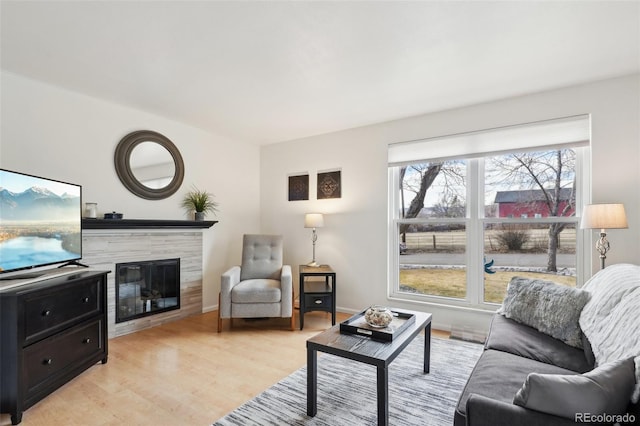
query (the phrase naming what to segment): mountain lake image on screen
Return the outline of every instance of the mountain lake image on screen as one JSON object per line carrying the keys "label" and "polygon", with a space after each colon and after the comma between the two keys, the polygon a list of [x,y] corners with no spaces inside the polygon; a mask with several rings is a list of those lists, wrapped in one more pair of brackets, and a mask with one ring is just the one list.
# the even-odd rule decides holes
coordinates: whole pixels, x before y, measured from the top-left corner
{"label": "mountain lake image on screen", "polygon": [[0,169],[0,273],[77,260],[82,257],[81,216],[81,186],[50,179]]}

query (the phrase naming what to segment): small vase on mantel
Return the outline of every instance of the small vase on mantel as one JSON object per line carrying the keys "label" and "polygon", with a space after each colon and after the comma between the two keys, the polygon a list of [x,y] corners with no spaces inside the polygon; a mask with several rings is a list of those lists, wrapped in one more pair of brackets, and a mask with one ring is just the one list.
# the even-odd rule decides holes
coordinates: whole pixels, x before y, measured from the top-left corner
{"label": "small vase on mantel", "polygon": [[204,221],[205,219],[205,212],[200,212],[196,211],[195,214],[195,221]]}

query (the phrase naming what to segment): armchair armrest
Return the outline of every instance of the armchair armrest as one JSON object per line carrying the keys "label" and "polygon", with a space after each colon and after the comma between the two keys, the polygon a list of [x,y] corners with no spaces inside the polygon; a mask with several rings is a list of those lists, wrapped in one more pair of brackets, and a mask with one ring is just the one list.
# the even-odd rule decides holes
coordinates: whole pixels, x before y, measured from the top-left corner
{"label": "armchair armrest", "polygon": [[293,317],[293,291],[292,274],[292,270],[290,265],[283,265],[280,278],[281,282],[281,317]]}
{"label": "armchair armrest", "polygon": [[240,278],[241,268],[238,266],[233,266],[221,275],[220,300],[219,312],[221,318],[231,318],[231,291],[235,285],[240,282]]}
{"label": "armchair armrest", "polygon": [[[467,400],[466,409],[466,426],[507,426],[520,425],[525,426],[529,425],[534,426],[542,425],[547,426],[567,426],[576,424],[573,420],[548,414],[533,410],[528,409],[517,405],[495,400],[478,394],[471,394]],[[595,425],[600,425],[600,423],[589,423]]]}

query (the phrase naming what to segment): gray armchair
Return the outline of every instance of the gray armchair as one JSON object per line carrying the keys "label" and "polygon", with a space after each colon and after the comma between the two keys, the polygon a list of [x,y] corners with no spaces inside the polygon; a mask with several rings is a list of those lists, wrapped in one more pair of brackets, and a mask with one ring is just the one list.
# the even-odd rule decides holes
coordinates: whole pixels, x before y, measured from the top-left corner
{"label": "gray armchair", "polygon": [[221,276],[221,289],[219,297],[218,324],[218,332],[222,332],[222,319],[275,317],[290,318],[290,328],[294,330],[292,270],[290,265],[283,265],[283,237],[279,235],[243,235],[242,266],[233,266]]}

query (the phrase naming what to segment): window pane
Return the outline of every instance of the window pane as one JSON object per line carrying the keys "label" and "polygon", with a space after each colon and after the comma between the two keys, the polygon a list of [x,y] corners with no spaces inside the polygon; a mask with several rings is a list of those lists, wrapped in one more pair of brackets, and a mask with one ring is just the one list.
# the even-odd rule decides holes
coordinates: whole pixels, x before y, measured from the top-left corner
{"label": "window pane", "polygon": [[466,231],[464,223],[452,223],[428,224],[399,225],[400,239],[400,268],[399,275],[400,291],[417,294],[458,298],[464,299],[466,295],[466,267],[465,262],[466,240]]}
{"label": "window pane", "polygon": [[563,149],[550,151],[517,153],[488,157],[485,162],[485,217],[520,218],[537,218],[553,216],[573,216],[575,212],[575,161],[576,157],[574,149]]}
{"label": "window pane", "polygon": [[525,223],[486,223],[484,229],[484,260],[485,264],[484,279],[484,301],[491,303],[501,303],[506,293],[507,286],[512,276],[518,276],[548,280],[574,287],[576,283],[576,227],[574,223],[549,223],[545,224]]}
{"label": "window pane", "polygon": [[400,197],[401,203],[399,217],[405,219],[426,217],[449,218],[464,218],[466,214],[466,162],[461,160],[451,160],[451,161],[414,164],[400,168]]}

